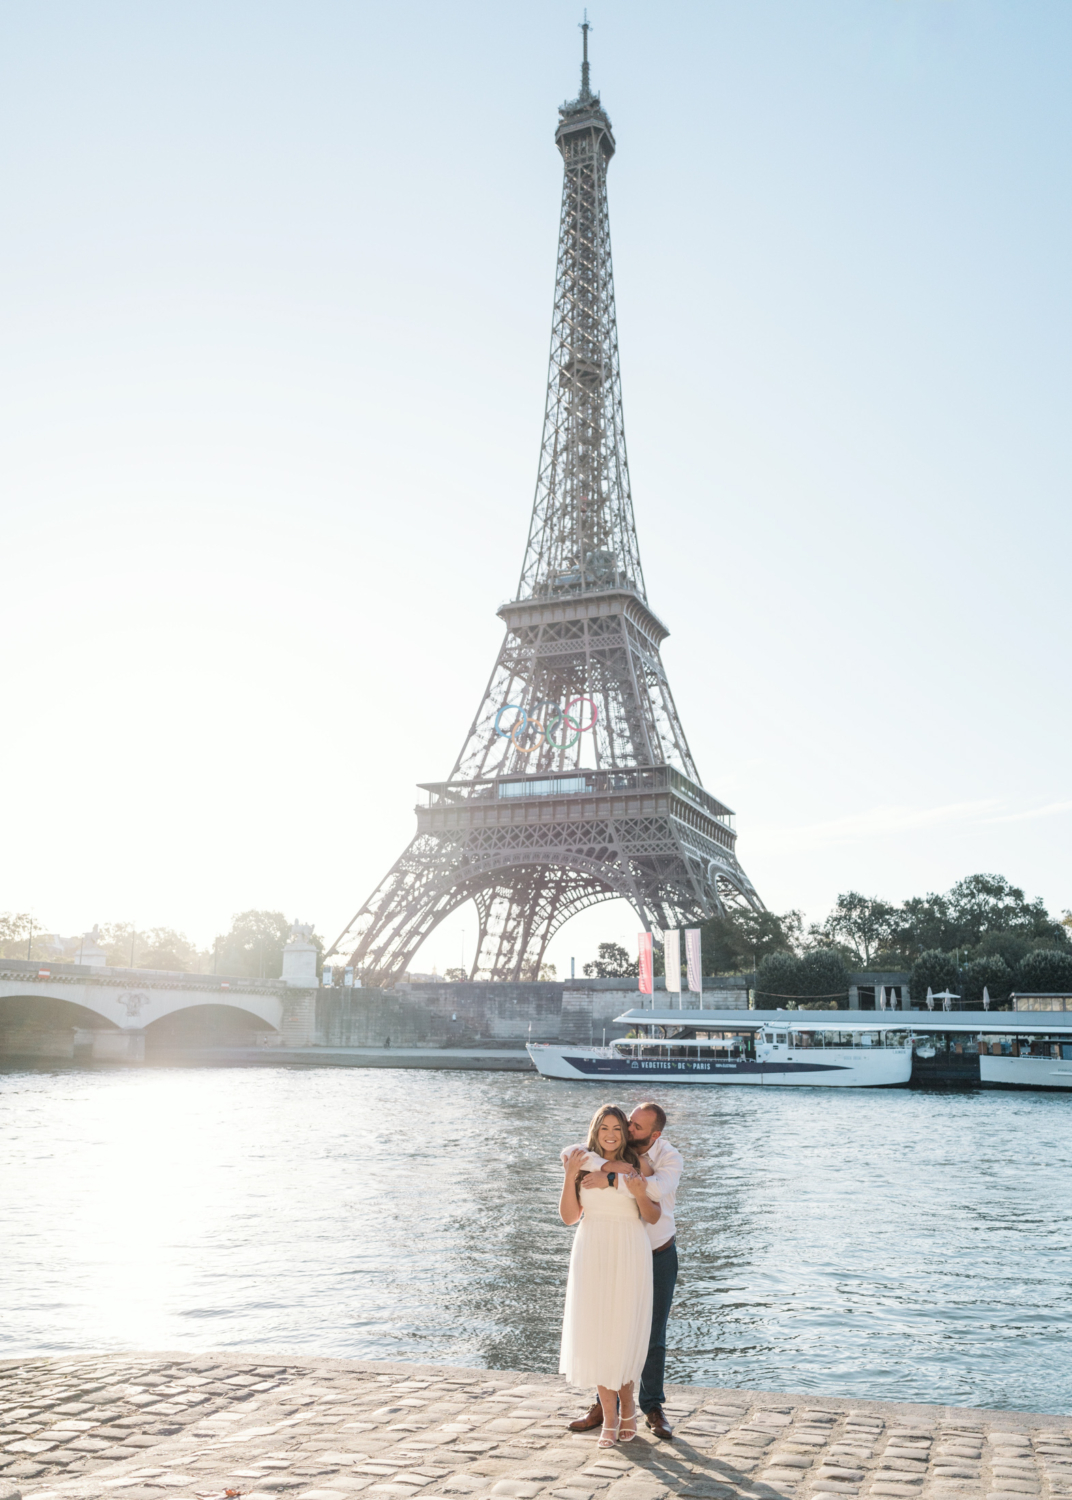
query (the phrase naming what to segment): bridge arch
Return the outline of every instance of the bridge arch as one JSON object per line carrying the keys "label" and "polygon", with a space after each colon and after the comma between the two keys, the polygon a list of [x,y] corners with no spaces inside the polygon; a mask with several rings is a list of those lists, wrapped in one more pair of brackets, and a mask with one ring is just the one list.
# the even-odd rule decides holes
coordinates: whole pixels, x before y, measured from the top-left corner
{"label": "bridge arch", "polygon": [[250,1046],[255,1044],[256,1034],[279,1029],[258,1013],[234,1001],[217,1002],[213,996],[207,1003],[183,1006],[148,1023],[145,1029],[145,1046],[148,1055],[175,1049]]}
{"label": "bridge arch", "polygon": [[59,1025],[140,1032],[170,1014],[204,1007],[231,1008],[256,1018],[257,1029],[279,1031],[282,1027],[285,993],[281,987],[248,988],[239,980],[230,991],[222,980],[219,986],[175,983],[179,976],[169,977],[166,982],[148,974],[143,982],[88,982],[54,977],[31,980],[14,977],[0,978],[0,1027],[3,1003],[18,1001],[25,1011],[25,1025],[41,1028],[51,1016],[57,1002],[61,1009],[54,1014],[72,1017]]}

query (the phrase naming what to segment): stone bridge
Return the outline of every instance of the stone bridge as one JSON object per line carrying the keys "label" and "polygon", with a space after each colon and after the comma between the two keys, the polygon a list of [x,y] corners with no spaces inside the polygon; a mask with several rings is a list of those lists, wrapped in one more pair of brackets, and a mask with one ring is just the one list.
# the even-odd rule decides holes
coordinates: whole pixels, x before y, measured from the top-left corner
{"label": "stone bridge", "polygon": [[29,962],[0,959],[0,1056],[62,1057],[135,1062],[145,1059],[147,1044],[150,1053],[207,1041],[226,1044],[308,1046],[314,1041],[316,990],[274,980]]}

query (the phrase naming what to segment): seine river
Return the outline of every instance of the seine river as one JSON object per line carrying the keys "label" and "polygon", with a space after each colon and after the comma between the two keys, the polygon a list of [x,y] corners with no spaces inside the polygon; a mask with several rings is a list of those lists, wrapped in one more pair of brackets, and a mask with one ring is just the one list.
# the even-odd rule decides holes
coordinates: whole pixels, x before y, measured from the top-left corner
{"label": "seine river", "polygon": [[[0,1072],[0,1205],[4,1295],[0,1357],[80,1350],[238,1348],[554,1371],[571,1231],[557,1222],[558,1149],[581,1136],[603,1090],[516,1074],[268,1068]],[[760,1389],[1061,1412],[1072,1411],[1072,1098],[1025,1095],[752,1089],[667,1090],[670,1135],[687,1159],[677,1215],[682,1272],[670,1328],[670,1378]]]}

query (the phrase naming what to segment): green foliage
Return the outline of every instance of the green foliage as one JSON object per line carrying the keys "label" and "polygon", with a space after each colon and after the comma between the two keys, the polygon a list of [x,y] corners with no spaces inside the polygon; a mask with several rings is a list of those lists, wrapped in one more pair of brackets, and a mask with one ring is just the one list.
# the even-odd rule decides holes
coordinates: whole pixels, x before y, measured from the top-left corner
{"label": "green foliage", "polygon": [[800,960],[793,953],[777,952],[766,955],[758,967],[756,978],[756,1003],[759,1008],[776,1008],[788,998],[800,995],[799,982]]}
{"label": "green foliage", "polygon": [[880,953],[888,953],[892,947],[894,934],[897,929],[898,909],[877,897],[865,897],[860,892],[850,891],[839,895],[833,910],[820,927],[812,926],[809,934],[815,946],[842,950],[857,968],[869,969]]}
{"label": "green foliage", "polygon": [[182,933],[168,928],[158,927],[149,930],[144,936],[144,944],[138,955],[137,967],[176,971],[198,971],[201,956],[196,946]]}
{"label": "green foliage", "polygon": [[848,1005],[849,971],[841,954],[831,948],[820,948],[808,952],[799,958],[792,954],[776,953],[768,955],[758,969],[756,987],[756,1004],[759,1009],[793,1008],[825,1008],[827,1004]]}
{"label": "green foliage", "polygon": [[737,910],[711,919],[700,927],[702,964],[705,975],[751,972],[767,955],[779,952],[793,953],[799,944],[802,924],[801,912],[794,910],[779,916],[772,912],[754,912],[750,910]]}
{"label": "green foliage", "polygon": [[98,944],[105,951],[107,965],[117,967],[138,966],[139,941],[142,936],[128,923],[105,923],[98,928]]}
{"label": "green foliage", "polygon": [[798,976],[799,989],[798,994],[802,997],[842,1000],[847,1004],[849,984],[849,970],[842,956],[835,951],[819,949],[804,954],[800,961]]}
{"label": "green foliage", "polygon": [[928,987],[935,995],[947,989],[958,994],[957,985],[958,979],[956,962],[954,956],[933,948],[921,954],[913,965],[910,980],[911,1003],[917,1007],[924,1006]]}
{"label": "green foliage", "polygon": [[970,951],[973,956],[1000,956],[1012,967],[1029,951],[1038,947],[1058,948],[1068,945],[1072,932],[1049,916],[1041,897],[1029,902],[1022,889],[1012,886],[1003,876],[977,873],[958,882],[945,894],[907,900],[899,910],[891,941],[911,959],[929,951]]}
{"label": "green foliage", "polygon": [[[278,978],[282,971],[282,953],[290,934],[291,922],[280,911],[250,910],[234,915],[230,932],[216,939],[216,968],[218,973],[255,978]],[[315,936],[311,939],[322,954],[322,941]]]}
{"label": "green foliage", "polygon": [[[0,917],[0,957],[26,959],[32,919],[29,913],[2,913]],[[36,923],[33,930],[38,930]]]}
{"label": "green foliage", "polygon": [[[183,972],[199,972],[206,958],[183,933],[164,927],[155,927],[141,931],[128,922],[104,924],[98,931],[98,942],[105,952],[108,966],[145,968]],[[71,960],[77,961],[81,944],[75,939]]]}
{"label": "green foliage", "polygon": [[1016,973],[1016,988],[1020,991],[1072,993],[1072,953],[1058,949],[1041,949],[1028,954],[1018,966]]}
{"label": "green foliage", "polygon": [[[959,978],[959,992],[966,1008],[982,1008],[984,987],[986,988],[991,1002],[996,1005],[1005,1003],[1013,986],[1013,971],[999,954],[975,958],[962,968]],[[912,988],[913,1004],[919,1005],[921,997]],[[925,1002],[925,988],[921,996]],[[950,986],[957,992],[957,986]]]}
{"label": "green foliage", "polygon": [[637,960],[630,960],[628,952],[621,945],[613,943],[601,943],[598,948],[599,958],[584,965],[584,974],[589,977],[606,978],[637,977],[639,973],[639,964]]}
{"label": "green foliage", "polygon": [[446,969],[443,976],[445,981],[450,983],[467,982],[469,977],[467,972],[464,968],[458,967],[451,967]]}

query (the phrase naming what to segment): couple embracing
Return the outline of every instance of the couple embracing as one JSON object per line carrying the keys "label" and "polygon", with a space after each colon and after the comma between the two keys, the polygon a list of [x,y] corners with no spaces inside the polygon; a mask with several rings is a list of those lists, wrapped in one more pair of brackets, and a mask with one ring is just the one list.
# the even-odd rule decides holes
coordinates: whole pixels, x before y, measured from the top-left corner
{"label": "couple embracing", "polygon": [[645,1101],[628,1116],[617,1105],[603,1105],[592,1118],[586,1145],[563,1150],[564,1177],[559,1209],[564,1224],[579,1224],[571,1255],[563,1324],[560,1369],[572,1385],[595,1387],[599,1397],[585,1416],[569,1424],[573,1431],[586,1431],[602,1424],[599,1448],[633,1440],[637,1433],[637,1382],[640,1409],[657,1438],[673,1437],[663,1409],[667,1322],[677,1276],[674,1203],[683,1164],[680,1154],[663,1137],[667,1117],[659,1105]]}

